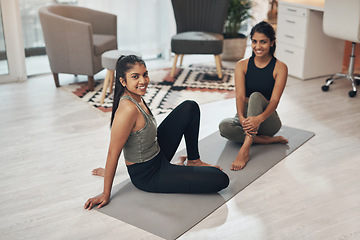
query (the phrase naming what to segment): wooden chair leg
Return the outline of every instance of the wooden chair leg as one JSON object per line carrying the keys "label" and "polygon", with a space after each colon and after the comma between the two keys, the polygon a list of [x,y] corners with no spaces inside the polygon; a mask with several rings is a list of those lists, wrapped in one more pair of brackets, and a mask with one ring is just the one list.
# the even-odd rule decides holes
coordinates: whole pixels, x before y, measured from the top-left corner
{"label": "wooden chair leg", "polygon": [[109,91],[110,95],[113,91],[114,76],[114,72],[116,71],[112,70],[109,70],[110,72],[110,81],[109,85],[110,93]]}
{"label": "wooden chair leg", "polygon": [[217,72],[218,74],[218,78],[221,79],[222,79],[221,63],[221,59],[220,55],[214,55],[215,59]]}
{"label": "wooden chair leg", "polygon": [[102,92],[100,103],[103,104],[104,102],[104,101],[106,94],[110,79],[110,74],[112,73],[108,70],[106,74],[106,76],[104,80]]}
{"label": "wooden chair leg", "polygon": [[180,57],[180,66],[182,66],[182,65],[184,54],[181,54]]}
{"label": "wooden chair leg", "polygon": [[174,77],[175,73],[177,60],[178,58],[178,54],[175,54],[174,59],[173,65],[172,68],[170,75],[170,77]]}
{"label": "wooden chair leg", "polygon": [[58,73],[53,73],[53,76],[56,87],[60,87],[59,80],[59,78]]}
{"label": "wooden chair leg", "polygon": [[88,76],[88,85],[89,91],[94,91],[94,87],[95,83],[94,82],[94,77],[92,76]]}

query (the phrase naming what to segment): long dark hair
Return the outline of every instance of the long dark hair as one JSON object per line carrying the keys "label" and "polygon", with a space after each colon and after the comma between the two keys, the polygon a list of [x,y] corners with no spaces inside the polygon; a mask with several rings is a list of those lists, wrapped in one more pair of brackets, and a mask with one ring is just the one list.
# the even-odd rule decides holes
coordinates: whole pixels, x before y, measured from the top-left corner
{"label": "long dark hair", "polygon": [[[270,39],[270,41],[274,41],[274,45],[271,47],[270,48],[270,53],[273,57],[276,47],[276,41],[275,43],[276,38],[276,34],[274,29],[272,26],[272,25],[265,21],[261,21],[254,26],[251,31],[250,34],[251,40],[255,32],[264,34],[264,35]],[[255,56],[254,52],[253,51],[252,56]]]}
{"label": "long dark hair", "polygon": [[141,57],[134,55],[126,55],[128,56],[121,55],[117,61],[116,68],[116,72],[115,87],[113,101],[112,113],[110,125],[111,127],[113,122],[116,110],[117,110],[121,96],[124,94],[125,88],[120,82],[120,77],[126,80],[126,75],[127,71],[133,68],[136,63],[143,65],[146,67],[146,65],[144,61]]}

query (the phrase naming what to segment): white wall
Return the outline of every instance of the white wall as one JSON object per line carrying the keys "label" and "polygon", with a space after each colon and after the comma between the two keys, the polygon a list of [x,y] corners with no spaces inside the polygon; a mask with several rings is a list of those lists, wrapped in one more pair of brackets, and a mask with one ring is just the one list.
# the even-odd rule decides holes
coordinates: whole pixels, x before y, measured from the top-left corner
{"label": "white wall", "polygon": [[252,17],[253,15],[252,24],[253,26],[257,23],[266,19],[267,19],[267,15],[269,10],[270,10],[270,5],[269,0],[253,0],[254,5],[252,9]]}
{"label": "white wall", "polygon": [[5,42],[7,51],[7,55],[9,67],[9,75],[0,75],[0,83],[14,82],[19,81],[23,81],[27,80],[26,70],[25,63],[25,57],[21,27],[21,23],[19,7],[19,0],[0,0],[1,7],[3,20],[5,38]]}

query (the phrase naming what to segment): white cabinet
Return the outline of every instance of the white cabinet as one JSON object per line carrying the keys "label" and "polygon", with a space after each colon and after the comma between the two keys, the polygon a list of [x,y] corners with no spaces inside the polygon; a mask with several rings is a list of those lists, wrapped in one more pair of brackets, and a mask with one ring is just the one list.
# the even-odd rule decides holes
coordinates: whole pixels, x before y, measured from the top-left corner
{"label": "white cabinet", "polygon": [[318,10],[314,10],[287,2],[280,1],[278,9],[277,34],[277,42],[276,57],[280,60],[287,64],[290,75],[304,80],[333,74],[341,71],[343,58],[344,46],[344,41],[328,37],[323,33],[322,26],[322,22],[323,12]]}

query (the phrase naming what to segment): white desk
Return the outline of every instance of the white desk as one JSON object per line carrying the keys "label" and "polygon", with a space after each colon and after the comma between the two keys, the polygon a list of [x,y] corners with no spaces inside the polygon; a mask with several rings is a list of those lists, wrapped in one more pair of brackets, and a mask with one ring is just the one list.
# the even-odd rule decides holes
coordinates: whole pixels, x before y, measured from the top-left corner
{"label": "white desk", "polygon": [[342,70],[342,65],[345,41],[328,37],[323,33],[322,24],[324,5],[324,0],[305,0],[301,1],[297,0],[280,0],[278,8],[277,35],[277,42],[276,57],[287,64],[289,71],[289,75],[304,80],[333,74]]}

